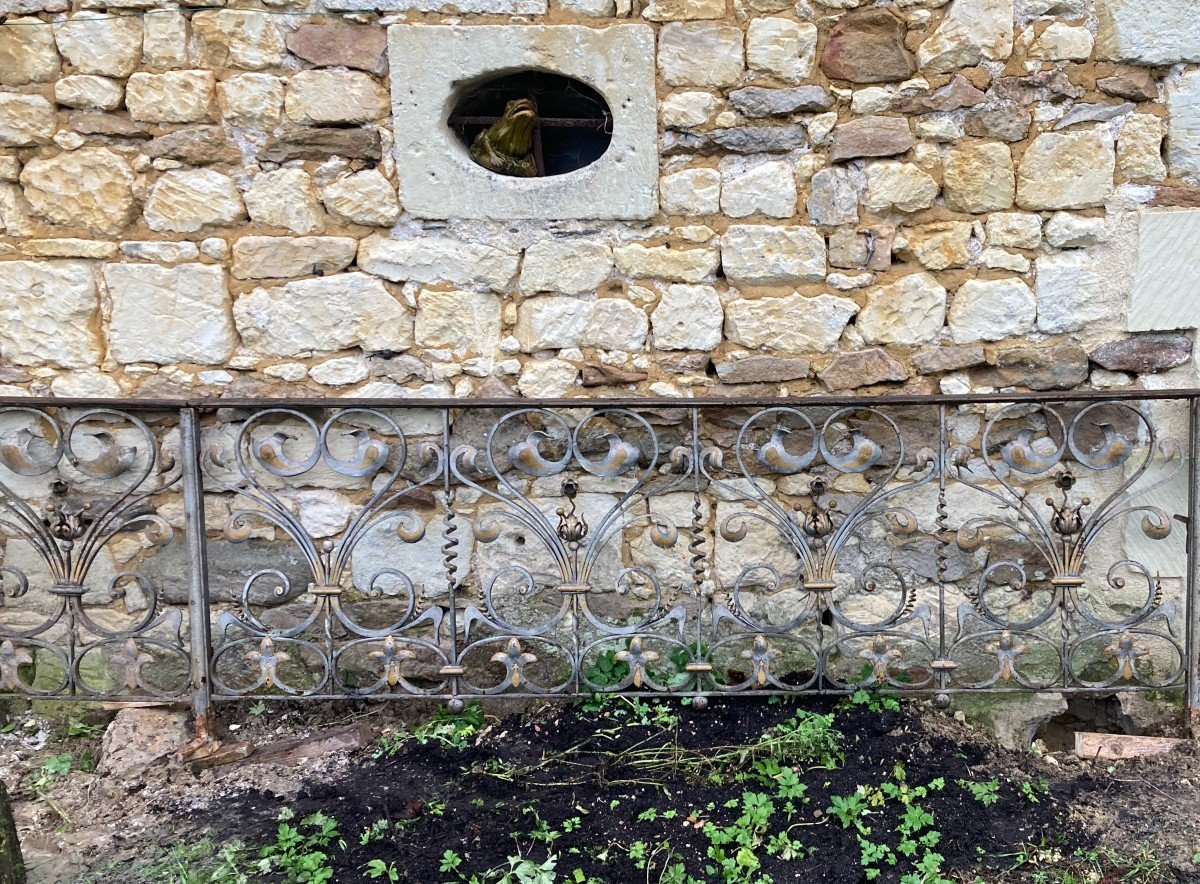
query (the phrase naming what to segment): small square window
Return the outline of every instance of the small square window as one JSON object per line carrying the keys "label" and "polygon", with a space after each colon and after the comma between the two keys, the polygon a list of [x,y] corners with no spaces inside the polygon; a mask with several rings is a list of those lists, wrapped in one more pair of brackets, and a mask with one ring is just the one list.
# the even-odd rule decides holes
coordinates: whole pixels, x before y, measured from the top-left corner
{"label": "small square window", "polygon": [[[653,30],[647,25],[621,25],[600,29],[577,26],[464,26],[394,25],[388,30],[398,178],[406,211],[423,218],[545,219],[645,219],[657,213],[658,164]],[[540,117],[535,132],[540,143],[519,139],[513,163],[490,161],[479,135],[506,113],[526,116],[530,105]]]}

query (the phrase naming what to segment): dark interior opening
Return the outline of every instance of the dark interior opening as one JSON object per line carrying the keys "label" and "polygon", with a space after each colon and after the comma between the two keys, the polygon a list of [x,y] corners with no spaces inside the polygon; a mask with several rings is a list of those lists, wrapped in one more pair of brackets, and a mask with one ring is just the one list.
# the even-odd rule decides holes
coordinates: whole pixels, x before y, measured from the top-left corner
{"label": "dark interior opening", "polygon": [[538,176],[561,175],[584,167],[596,161],[606,152],[612,137],[612,115],[603,97],[590,86],[566,76],[536,71],[527,71],[499,76],[465,89],[453,109],[447,123],[468,150],[477,136],[500,119],[509,101],[526,98],[535,104],[537,119],[533,133],[533,152]]}

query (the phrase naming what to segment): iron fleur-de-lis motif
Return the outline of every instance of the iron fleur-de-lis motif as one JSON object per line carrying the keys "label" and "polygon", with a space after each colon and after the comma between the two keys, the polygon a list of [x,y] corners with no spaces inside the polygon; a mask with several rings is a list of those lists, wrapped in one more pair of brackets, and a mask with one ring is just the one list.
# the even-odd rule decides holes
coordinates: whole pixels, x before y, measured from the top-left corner
{"label": "iron fleur-de-lis motif", "polygon": [[128,638],[118,651],[112,655],[112,662],[122,668],[122,684],[131,691],[137,691],[143,687],[142,670],[149,664],[154,662],[154,658],[151,654],[141,651],[134,639]]}
{"label": "iron fleur-de-lis motif", "polygon": [[382,666],[384,681],[391,687],[395,687],[401,680],[401,668],[405,662],[416,658],[416,654],[406,647],[401,646],[393,635],[388,635],[384,640],[382,650],[376,650],[368,653],[368,658],[379,661]]}
{"label": "iron fleur-de-lis motif", "polygon": [[19,668],[23,665],[30,665],[34,662],[31,654],[25,647],[15,647],[11,640],[5,639],[0,644],[0,687],[11,690],[16,689],[22,683],[19,677]]}
{"label": "iron fleur-de-lis motif", "polygon": [[998,662],[998,679],[1009,682],[1017,673],[1018,667],[1018,658],[1029,651],[1028,647],[1022,644],[1018,644],[1009,630],[1001,631],[998,641],[990,643],[983,648],[984,653],[995,655]]}
{"label": "iron fleur-de-lis motif", "polygon": [[567,506],[557,508],[556,513],[560,519],[556,530],[559,537],[568,544],[578,544],[588,535],[589,527],[585,517],[576,514],[576,505],[575,500],[579,492],[579,485],[575,482],[569,480],[563,483],[562,491],[568,502]]}
{"label": "iron fleur-de-lis motif", "polygon": [[1150,650],[1135,645],[1133,637],[1129,631],[1123,631],[1115,644],[1104,649],[1104,655],[1115,661],[1117,668],[1117,679],[1122,680],[1134,680],[1136,676],[1135,668],[1137,659],[1148,654]]}
{"label": "iron fleur-de-lis motif", "polygon": [[524,670],[527,665],[537,662],[538,658],[532,653],[523,650],[522,646],[516,637],[511,637],[508,641],[504,651],[493,654],[490,659],[494,662],[502,663],[506,668],[507,674],[506,680],[515,688],[519,688],[524,677]]}
{"label": "iron fleur-de-lis motif", "polygon": [[259,665],[261,684],[278,684],[278,666],[291,660],[289,653],[276,650],[274,640],[269,636],[263,636],[258,648],[247,651],[245,655],[246,659]]}
{"label": "iron fleur-de-lis motif", "polygon": [[636,635],[631,637],[627,648],[615,653],[614,658],[619,661],[626,663],[629,667],[633,685],[640,689],[647,679],[647,666],[660,658],[660,653],[643,648],[643,640],[641,636]]}
{"label": "iron fleur-de-lis motif", "polygon": [[759,686],[765,686],[768,681],[768,674],[772,661],[781,656],[783,651],[770,647],[766,637],[762,633],[755,635],[752,647],[741,651],[739,657],[751,661],[754,671],[753,678]]}
{"label": "iron fleur-de-lis motif", "polygon": [[866,683],[883,683],[889,680],[893,664],[903,657],[900,651],[891,647],[884,636],[875,636],[869,646],[859,650],[855,657],[866,660],[870,664],[871,674]]}

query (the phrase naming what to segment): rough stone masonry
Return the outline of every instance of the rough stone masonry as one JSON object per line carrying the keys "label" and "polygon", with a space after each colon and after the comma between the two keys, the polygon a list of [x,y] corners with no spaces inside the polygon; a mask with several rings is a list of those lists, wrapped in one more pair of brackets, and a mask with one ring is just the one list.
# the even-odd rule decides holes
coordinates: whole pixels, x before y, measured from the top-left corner
{"label": "rough stone masonry", "polygon": [[[0,341],[0,393],[83,395],[567,396],[638,391],[673,397],[859,390],[947,391],[1191,385],[1193,331],[1200,321],[1200,15],[1184,0],[654,0],[386,0],[359,14],[351,0],[274,3],[192,11],[148,0],[0,0]],[[564,196],[555,181],[508,181],[478,190],[480,170],[444,162],[445,121],[409,112],[403,93],[452,88],[453,66],[414,63],[423,28],[464,34],[463,71],[539,67],[585,78],[608,99],[617,120],[612,157],[576,174],[604,206]],[[448,206],[473,174],[469,217],[432,217],[414,170],[437,165]]]}

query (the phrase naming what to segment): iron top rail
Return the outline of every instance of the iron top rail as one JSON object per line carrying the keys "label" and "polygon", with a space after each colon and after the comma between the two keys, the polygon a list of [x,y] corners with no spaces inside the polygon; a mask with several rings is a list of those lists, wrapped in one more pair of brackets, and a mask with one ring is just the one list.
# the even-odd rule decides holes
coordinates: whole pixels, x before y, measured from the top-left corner
{"label": "iron top rail", "polygon": [[1200,400],[1200,387],[1151,390],[1127,387],[1112,390],[1089,390],[1033,392],[997,392],[973,394],[925,394],[903,393],[867,396],[831,395],[674,398],[647,396],[552,398],[493,397],[467,398],[397,397],[383,398],[325,397],[291,397],[103,398],[40,396],[0,396],[0,408],[31,406],[138,409],[142,410],[191,408],[205,410],[220,408],[267,408],[279,406],[313,408],[490,409],[530,407],[547,408],[587,408],[591,409],[643,407],[660,408],[755,408],[790,404],[823,407],[902,405],[965,405],[995,403],[1058,403],[1106,401]]}

